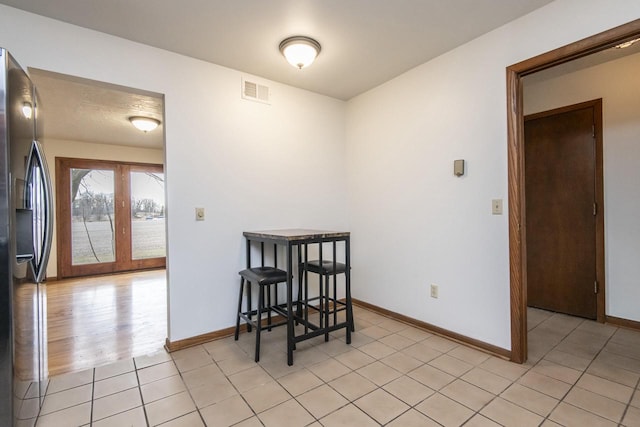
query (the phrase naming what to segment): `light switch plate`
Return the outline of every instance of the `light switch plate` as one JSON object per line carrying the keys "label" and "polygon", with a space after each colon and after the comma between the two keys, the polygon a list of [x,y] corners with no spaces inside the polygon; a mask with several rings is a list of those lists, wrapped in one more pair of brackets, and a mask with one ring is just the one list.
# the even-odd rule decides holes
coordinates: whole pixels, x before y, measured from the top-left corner
{"label": "light switch plate", "polygon": [[196,221],[204,221],[205,217],[205,209],[203,208],[195,208],[195,217]]}
{"label": "light switch plate", "polygon": [[492,202],[492,214],[495,215],[502,215],[503,211],[503,200],[501,199],[493,199]]}
{"label": "light switch plate", "polygon": [[430,287],[430,294],[431,298],[433,298],[437,299],[439,296],[439,292],[438,285],[434,284],[431,284]]}

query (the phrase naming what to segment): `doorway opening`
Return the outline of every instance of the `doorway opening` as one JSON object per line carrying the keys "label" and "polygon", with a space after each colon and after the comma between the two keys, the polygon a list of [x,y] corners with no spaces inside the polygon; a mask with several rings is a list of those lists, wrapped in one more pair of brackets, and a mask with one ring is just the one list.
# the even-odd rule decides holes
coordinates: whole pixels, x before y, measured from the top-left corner
{"label": "doorway opening", "polygon": [[[138,356],[162,349],[167,335],[167,288],[165,248],[166,227],[164,201],[166,195],[164,170],[164,94],[37,69],[29,69],[40,95],[45,125],[43,137],[44,152],[52,173],[53,191],[57,208],[53,246],[47,270],[47,320],[48,366],[51,373],[58,374]],[[144,133],[132,126],[130,118],[136,116],[150,117],[159,123],[158,128]]]}
{"label": "doorway opening", "polygon": [[524,128],[523,88],[522,79],[528,75],[611,48],[623,42],[640,37],[640,19],[572,44],[507,67],[508,137],[508,176],[509,212],[510,297],[511,303],[511,361],[521,363],[527,360],[527,276],[527,242],[526,215]]}

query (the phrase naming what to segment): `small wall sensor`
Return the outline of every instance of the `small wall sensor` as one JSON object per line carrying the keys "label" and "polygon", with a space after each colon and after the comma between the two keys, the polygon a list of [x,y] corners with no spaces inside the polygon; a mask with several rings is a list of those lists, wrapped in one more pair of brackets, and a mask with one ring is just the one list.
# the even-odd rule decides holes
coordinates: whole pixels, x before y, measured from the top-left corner
{"label": "small wall sensor", "polygon": [[203,208],[196,207],[195,210],[195,217],[196,221],[204,221],[205,219],[205,209]]}
{"label": "small wall sensor", "polygon": [[454,175],[458,177],[464,175],[465,163],[466,162],[462,159],[458,159],[460,160],[454,160]]}

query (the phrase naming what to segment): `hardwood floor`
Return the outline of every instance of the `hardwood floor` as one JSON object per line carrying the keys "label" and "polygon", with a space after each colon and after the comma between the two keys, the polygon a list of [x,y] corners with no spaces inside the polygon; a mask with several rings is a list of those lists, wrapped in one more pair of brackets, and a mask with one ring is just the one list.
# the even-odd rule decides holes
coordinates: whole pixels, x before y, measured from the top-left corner
{"label": "hardwood floor", "polygon": [[50,376],[77,371],[106,364],[120,359],[136,357],[162,349],[167,334],[166,271],[163,269],[113,275],[55,281],[46,285],[48,362]]}

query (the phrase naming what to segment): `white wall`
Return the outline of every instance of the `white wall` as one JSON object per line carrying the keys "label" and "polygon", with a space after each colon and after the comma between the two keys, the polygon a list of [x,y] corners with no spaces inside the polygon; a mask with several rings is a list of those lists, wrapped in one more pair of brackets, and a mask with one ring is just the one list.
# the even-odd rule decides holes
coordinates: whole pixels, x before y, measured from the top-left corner
{"label": "white wall", "polygon": [[[120,146],[54,139],[50,138],[42,141],[46,158],[50,171],[55,203],[57,199],[56,182],[56,158],[61,157],[135,162],[144,163],[163,164],[164,160],[164,155],[163,150]],[[57,277],[57,232],[54,230],[53,237],[52,248],[47,269],[47,277]]]}
{"label": "white wall", "polygon": [[[236,273],[244,267],[243,230],[296,227],[347,229],[346,170],[344,149],[345,127],[345,102],[259,79],[272,90],[272,106],[240,99],[241,76],[240,72],[6,7],[0,5],[0,45],[8,49],[24,67],[33,67],[165,94],[165,166],[167,190],[169,308],[169,340],[174,341],[229,327],[234,324],[239,277]],[[194,207],[206,208],[206,221],[195,222]]]}
{"label": "white wall", "polygon": [[524,105],[526,114],[538,112],[599,98],[603,99],[603,148],[604,152],[605,234],[606,315],[640,321],[640,262],[640,167],[640,81],[638,77],[640,70],[640,53],[549,80],[528,83],[525,77],[524,92]]}
{"label": "white wall", "polygon": [[[558,0],[546,6],[416,68],[348,102],[347,111],[347,140],[350,217],[353,240],[353,296],[385,308],[506,349],[511,348],[510,337],[507,190],[506,67],[526,59],[619,25],[640,17],[640,2],[633,0],[609,2],[598,0]],[[463,178],[453,176],[453,160],[466,159],[468,170]],[[495,198],[504,198],[504,215],[491,215],[491,200]],[[439,299],[430,299],[428,287],[432,283],[440,285]]]}

